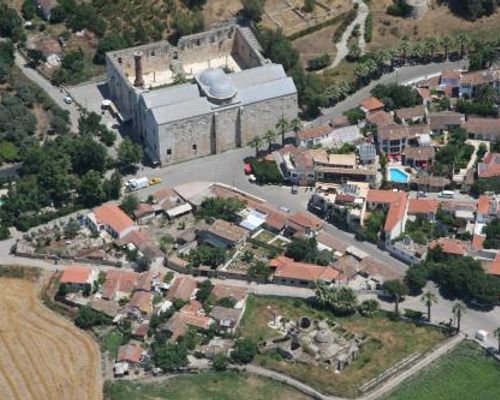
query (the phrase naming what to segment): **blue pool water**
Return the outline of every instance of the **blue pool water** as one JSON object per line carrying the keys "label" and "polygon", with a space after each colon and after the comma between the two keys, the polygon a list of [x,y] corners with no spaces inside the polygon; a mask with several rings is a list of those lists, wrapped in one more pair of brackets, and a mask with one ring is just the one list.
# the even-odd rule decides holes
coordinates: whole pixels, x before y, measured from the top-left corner
{"label": "blue pool water", "polygon": [[391,168],[390,171],[390,180],[391,182],[400,183],[406,183],[409,181],[410,177],[407,173],[397,168]]}

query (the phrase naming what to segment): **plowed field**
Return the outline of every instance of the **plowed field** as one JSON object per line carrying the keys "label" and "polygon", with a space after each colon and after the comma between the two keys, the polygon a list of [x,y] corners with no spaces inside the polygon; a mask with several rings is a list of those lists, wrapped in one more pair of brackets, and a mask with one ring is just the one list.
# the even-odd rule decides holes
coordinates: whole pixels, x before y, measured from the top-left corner
{"label": "plowed field", "polygon": [[0,399],[5,400],[98,400],[102,399],[102,383],[100,371],[100,359],[98,347],[91,337],[66,320],[44,306],[38,296],[36,284],[27,280],[0,278]]}

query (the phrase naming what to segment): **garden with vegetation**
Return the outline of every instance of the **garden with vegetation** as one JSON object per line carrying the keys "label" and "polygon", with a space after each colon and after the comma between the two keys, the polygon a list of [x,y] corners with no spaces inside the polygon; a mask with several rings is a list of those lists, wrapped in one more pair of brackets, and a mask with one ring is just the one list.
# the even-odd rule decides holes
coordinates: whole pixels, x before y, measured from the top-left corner
{"label": "garden with vegetation", "polygon": [[418,353],[425,353],[444,340],[445,334],[439,330],[421,326],[395,318],[389,318],[387,314],[377,310],[377,305],[361,304],[358,313],[356,305],[349,315],[338,316],[339,312],[347,314],[345,309],[339,310],[334,314],[329,306],[319,306],[306,300],[276,297],[259,297],[251,295],[248,299],[246,309],[239,328],[239,334],[256,342],[274,338],[280,335],[277,331],[268,327],[268,322],[278,315],[292,321],[305,316],[315,319],[330,319],[340,324],[345,331],[355,333],[361,336],[371,338],[361,347],[359,357],[341,372],[336,373],[321,366],[287,362],[277,353],[266,353],[257,355],[254,362],[267,368],[277,370],[309,384],[324,393],[348,397],[357,395],[360,386],[411,354]]}
{"label": "garden with vegetation", "polygon": [[448,400],[469,400],[473,399],[492,400],[500,398],[500,382],[498,378],[500,373],[500,363],[491,357],[486,356],[485,350],[475,343],[470,341],[464,341],[448,354],[444,355],[433,364],[425,368],[413,378],[405,382],[393,393],[384,399],[389,400],[427,400],[431,399]]}

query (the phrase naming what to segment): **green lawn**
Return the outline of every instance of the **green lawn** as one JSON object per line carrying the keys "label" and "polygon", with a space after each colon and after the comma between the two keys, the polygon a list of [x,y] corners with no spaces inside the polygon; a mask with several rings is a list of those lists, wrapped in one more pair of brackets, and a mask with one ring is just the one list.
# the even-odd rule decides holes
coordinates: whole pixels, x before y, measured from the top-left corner
{"label": "green lawn", "polygon": [[493,400],[500,399],[500,362],[490,357],[486,357],[483,349],[473,342],[466,341],[460,344],[449,354],[444,356],[417,376],[403,385],[385,400],[431,400],[435,399],[444,400]]}
{"label": "green lawn", "polygon": [[308,383],[323,392],[347,397],[357,394],[357,388],[404,358],[414,353],[424,353],[432,348],[445,338],[444,334],[437,330],[424,327],[418,327],[411,323],[403,321],[392,321],[383,314],[376,315],[372,318],[362,317],[358,315],[344,318],[337,318],[327,311],[316,310],[304,300],[286,298],[249,296],[246,309],[240,325],[240,333],[255,340],[269,339],[278,335],[276,331],[268,327],[267,323],[273,318],[273,312],[293,320],[306,316],[319,319],[330,318],[340,323],[345,331],[355,333],[361,336],[368,336],[372,338],[361,347],[359,356],[355,362],[340,373],[336,373],[323,367],[284,361],[272,354],[263,354],[256,357],[256,362],[266,367],[284,372],[300,380]]}
{"label": "green lawn", "polygon": [[117,357],[118,349],[122,343],[123,338],[123,334],[120,332],[115,330],[111,330],[103,339],[102,346],[104,351],[108,351],[113,360]]}
{"label": "green lawn", "polygon": [[149,384],[142,384],[126,381],[105,382],[104,391],[104,399],[109,400],[160,400],[164,399],[173,400],[266,400],[270,399],[277,400],[307,400],[308,397],[281,383],[247,374],[232,372],[217,373],[213,372],[208,372],[202,374],[181,376],[161,383]]}

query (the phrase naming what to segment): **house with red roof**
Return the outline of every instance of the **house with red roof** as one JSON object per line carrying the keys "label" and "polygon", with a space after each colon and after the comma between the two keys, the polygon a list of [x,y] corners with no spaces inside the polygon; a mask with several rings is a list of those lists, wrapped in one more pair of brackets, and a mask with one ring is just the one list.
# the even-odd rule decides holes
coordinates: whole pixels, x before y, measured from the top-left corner
{"label": "house with red roof", "polygon": [[380,190],[370,189],[367,195],[366,202],[367,209],[370,210],[381,209],[387,212],[386,220],[383,229],[386,245],[404,233],[407,218],[408,200],[408,193],[400,191]]}
{"label": "house with red roof", "polygon": [[77,290],[81,290],[90,289],[97,278],[98,272],[89,267],[83,266],[67,266],[64,270],[59,280],[61,284],[65,284]]}
{"label": "house with red roof", "polygon": [[383,110],[384,108],[384,103],[375,97],[368,97],[370,98],[366,98],[360,102],[360,109],[366,114],[367,114]]}
{"label": "house with red roof", "polygon": [[120,239],[135,230],[139,229],[139,227],[135,225],[132,219],[122,210],[116,205],[108,203],[96,208],[86,216],[86,224],[92,229],[98,232],[105,231],[109,233],[114,238]]}
{"label": "house with red roof", "polygon": [[486,195],[481,195],[477,201],[476,218],[476,223],[486,224],[490,222],[499,216],[498,204],[496,199],[492,196]]}
{"label": "house with red roof", "polygon": [[120,299],[130,297],[136,286],[138,281],[138,274],[132,271],[116,270],[109,270],[106,275],[106,279],[101,289],[102,297],[103,299],[108,300],[119,301]]}
{"label": "house with red roof", "polygon": [[145,349],[140,346],[136,344],[127,344],[119,347],[118,352],[117,358],[117,362],[126,362],[132,364],[139,365],[142,360],[145,353]]}
{"label": "house with red roof", "polygon": [[297,262],[290,258],[284,256],[280,256],[271,260],[269,264],[270,268],[273,270],[273,274],[271,278],[273,283],[287,285],[307,287],[313,288],[318,280],[327,283],[334,283],[338,279],[340,275],[339,271],[335,270],[334,268],[305,263]]}
{"label": "house with red roof", "polygon": [[442,249],[443,253],[453,256],[463,257],[467,255],[469,250],[469,246],[467,242],[456,239],[449,238],[445,237],[441,237],[443,238],[436,239],[429,243],[429,249],[433,249],[439,246]]}
{"label": "house with red roof", "polygon": [[408,205],[408,215],[411,216],[421,217],[431,222],[435,222],[436,218],[436,214],[438,210],[439,206],[439,201],[434,199],[410,199]]}
{"label": "house with red roof", "polygon": [[318,233],[323,230],[325,224],[324,221],[313,214],[307,211],[300,211],[290,216],[287,220],[287,227],[290,232],[296,233],[303,234],[307,236],[314,235]]}
{"label": "house with red roof", "polygon": [[478,169],[477,173],[479,178],[487,179],[492,178],[500,177],[500,153],[496,153],[488,152],[485,156],[482,162],[478,163]]}
{"label": "house with red roof", "polygon": [[194,293],[196,289],[197,285],[195,280],[191,276],[183,275],[176,278],[169,289],[167,294],[166,299],[172,301],[178,299],[185,301],[189,301]]}

